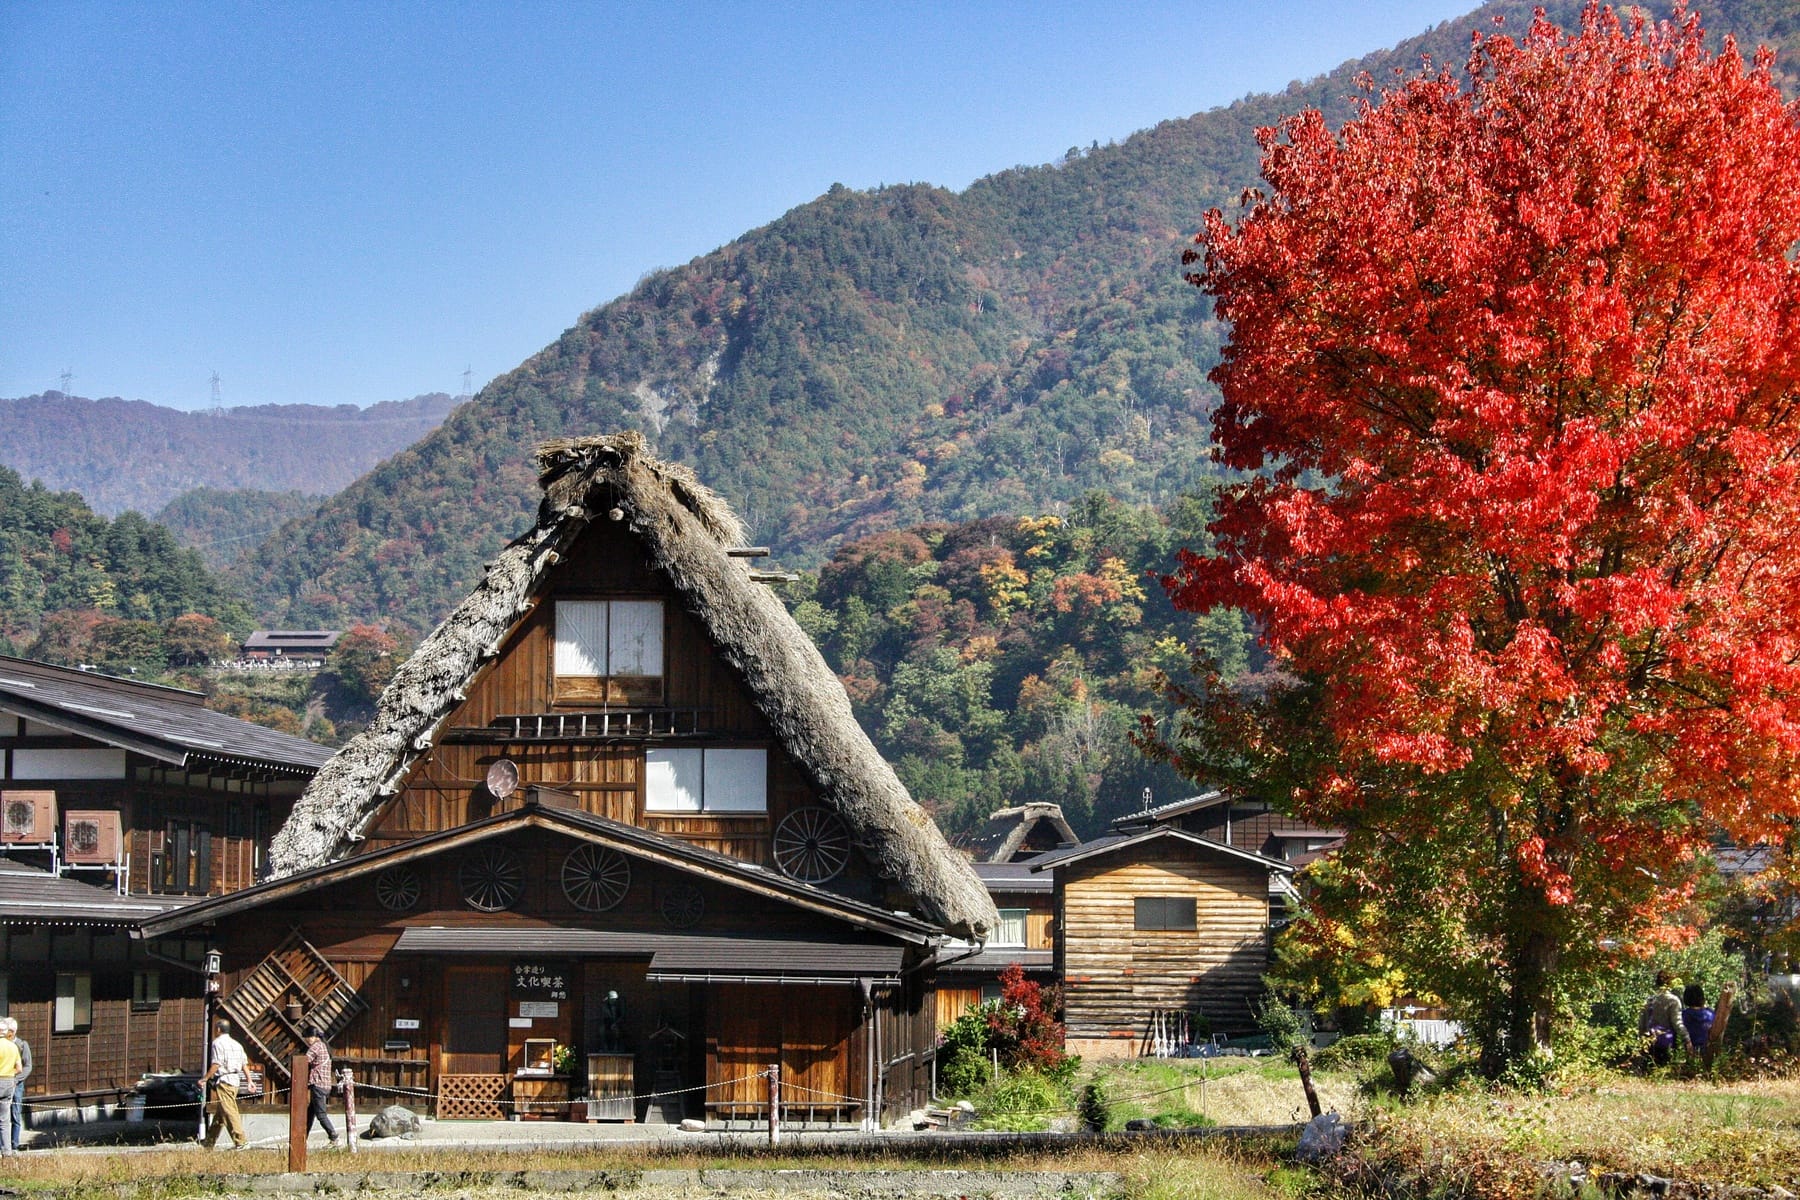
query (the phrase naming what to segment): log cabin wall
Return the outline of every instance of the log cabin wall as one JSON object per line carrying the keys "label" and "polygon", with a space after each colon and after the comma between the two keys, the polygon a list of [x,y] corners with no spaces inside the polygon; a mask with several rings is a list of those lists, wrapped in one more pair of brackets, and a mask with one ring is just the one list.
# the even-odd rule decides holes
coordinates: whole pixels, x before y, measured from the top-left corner
{"label": "log cabin wall", "polygon": [[[1060,932],[1058,967],[1063,982],[1066,1033],[1070,1052],[1101,1057],[1133,1053],[1154,1009],[1183,1009],[1206,1017],[1214,1031],[1250,1029],[1255,1023],[1249,1006],[1261,990],[1261,976],[1267,967],[1269,920],[1267,871],[1217,854],[1174,848],[1162,842],[1057,867],[1057,898]],[[1135,900],[1140,897],[1189,897],[1194,901],[1195,925],[1191,930],[1137,930]]]}

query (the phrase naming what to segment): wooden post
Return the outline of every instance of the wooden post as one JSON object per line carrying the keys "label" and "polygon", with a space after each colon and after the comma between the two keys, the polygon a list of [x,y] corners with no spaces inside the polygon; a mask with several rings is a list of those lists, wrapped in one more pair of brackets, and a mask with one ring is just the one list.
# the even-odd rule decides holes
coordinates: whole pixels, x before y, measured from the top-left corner
{"label": "wooden post", "polygon": [[1735,985],[1727,982],[1722,988],[1716,1003],[1714,1019],[1706,1044],[1702,1051],[1703,1059],[1703,1068],[1710,1073],[1713,1068],[1716,1054],[1721,1050],[1734,999]]}
{"label": "wooden post", "polygon": [[770,1064],[767,1072],[768,1086],[768,1123],[769,1143],[772,1147],[780,1144],[780,1118],[779,1114],[780,1096],[780,1063]]}
{"label": "wooden post", "polygon": [[345,1140],[348,1150],[353,1154],[357,1153],[356,1134],[355,1086],[354,1075],[349,1067],[341,1068],[341,1077],[345,1100]]}
{"label": "wooden post", "polygon": [[1298,1069],[1300,1078],[1312,1117],[1319,1117],[1322,1112],[1321,1104],[1313,1084],[1310,1065],[1310,1059],[1307,1047],[1303,1044],[1294,1046],[1292,1057]]}
{"label": "wooden post", "polygon": [[308,1086],[309,1063],[305,1054],[296,1054],[291,1059],[289,1077],[290,1085],[288,1167],[289,1172],[305,1172],[307,1161],[306,1147]]}

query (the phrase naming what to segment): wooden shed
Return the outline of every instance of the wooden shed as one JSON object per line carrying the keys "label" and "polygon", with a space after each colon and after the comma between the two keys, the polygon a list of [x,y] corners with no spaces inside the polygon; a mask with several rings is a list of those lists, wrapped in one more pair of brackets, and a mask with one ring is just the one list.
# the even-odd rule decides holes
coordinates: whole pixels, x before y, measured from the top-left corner
{"label": "wooden shed", "polygon": [[1086,1056],[1109,1057],[1135,1055],[1160,1015],[1181,1014],[1202,1017],[1213,1031],[1244,1031],[1254,1026],[1251,1004],[1260,991],[1270,945],[1270,877],[1291,870],[1287,864],[1163,825],[1135,833],[1107,836],[1030,860],[1032,871],[1054,873],[1057,974],[1064,988],[1064,1018],[1069,1051]]}

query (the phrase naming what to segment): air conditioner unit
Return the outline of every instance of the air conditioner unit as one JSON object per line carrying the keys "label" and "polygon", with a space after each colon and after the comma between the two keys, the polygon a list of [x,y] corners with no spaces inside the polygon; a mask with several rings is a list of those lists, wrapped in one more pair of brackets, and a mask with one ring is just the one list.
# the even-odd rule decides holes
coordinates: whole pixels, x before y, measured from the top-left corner
{"label": "air conditioner unit", "polygon": [[64,814],[62,861],[76,865],[106,865],[123,861],[123,842],[120,813],[112,810],[73,810]]}
{"label": "air conditioner unit", "polygon": [[0,842],[9,843],[49,844],[54,840],[56,793],[52,791],[40,791],[0,790]]}

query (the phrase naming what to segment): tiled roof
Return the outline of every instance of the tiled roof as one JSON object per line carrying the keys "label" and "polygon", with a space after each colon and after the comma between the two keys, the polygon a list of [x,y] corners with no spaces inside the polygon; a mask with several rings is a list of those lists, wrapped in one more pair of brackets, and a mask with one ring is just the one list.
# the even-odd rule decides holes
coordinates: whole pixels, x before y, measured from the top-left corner
{"label": "tiled roof", "polygon": [[80,925],[133,925],[140,919],[192,902],[184,899],[119,895],[110,888],[102,888],[15,861],[0,858],[0,921]]}
{"label": "tiled roof", "polygon": [[174,765],[186,765],[190,758],[224,760],[309,775],[333,755],[332,748],[204,708],[203,694],[0,655],[0,707],[34,721],[137,752]]}

